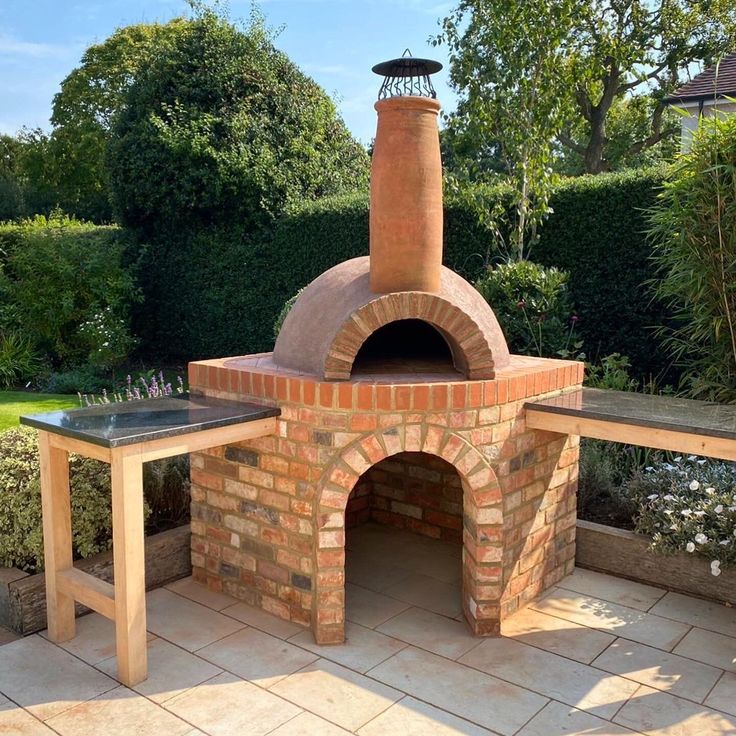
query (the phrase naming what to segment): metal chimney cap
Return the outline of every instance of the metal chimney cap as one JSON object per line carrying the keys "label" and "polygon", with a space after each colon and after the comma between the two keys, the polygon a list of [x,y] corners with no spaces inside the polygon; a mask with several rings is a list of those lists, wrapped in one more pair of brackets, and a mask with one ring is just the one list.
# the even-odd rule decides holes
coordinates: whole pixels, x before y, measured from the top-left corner
{"label": "metal chimney cap", "polygon": [[379,99],[400,96],[416,96],[436,98],[436,93],[429,77],[443,68],[442,63],[429,59],[413,57],[409,49],[406,49],[402,57],[379,63],[372,67],[372,71],[378,75],[385,77],[384,81],[379,92]]}

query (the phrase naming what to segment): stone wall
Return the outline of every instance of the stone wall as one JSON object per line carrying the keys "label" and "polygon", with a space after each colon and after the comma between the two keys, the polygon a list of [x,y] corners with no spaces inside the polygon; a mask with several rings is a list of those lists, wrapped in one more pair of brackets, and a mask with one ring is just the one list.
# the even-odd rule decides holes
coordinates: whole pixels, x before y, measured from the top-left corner
{"label": "stone wall", "polygon": [[498,634],[501,619],[571,572],[574,562],[575,507],[578,449],[575,437],[525,429],[524,400],[550,395],[582,383],[582,363],[513,356],[511,365],[492,380],[421,383],[325,382],[277,371],[266,354],[238,359],[204,361],[190,365],[190,388],[212,396],[280,405],[282,413],[276,435],[192,455],[192,560],[194,578],[286,619],[312,626],[318,642],[341,642],[344,637],[344,603],[345,517],[351,492],[368,468],[403,452],[428,453],[452,465],[461,480],[463,499],[463,608],[475,634]]}

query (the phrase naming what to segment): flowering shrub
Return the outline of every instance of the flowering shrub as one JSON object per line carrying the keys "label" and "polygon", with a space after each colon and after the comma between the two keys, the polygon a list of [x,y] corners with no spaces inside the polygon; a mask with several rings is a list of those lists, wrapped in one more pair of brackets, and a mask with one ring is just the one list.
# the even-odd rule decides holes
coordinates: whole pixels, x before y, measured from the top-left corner
{"label": "flowering shrub", "polygon": [[711,572],[716,576],[720,574],[722,565],[736,563],[736,464],[691,457],[677,457],[671,462],[662,462],[647,468],[627,484],[627,490],[640,503],[635,530],[652,537],[652,549],[666,553],[683,551],[701,554],[711,561]]}

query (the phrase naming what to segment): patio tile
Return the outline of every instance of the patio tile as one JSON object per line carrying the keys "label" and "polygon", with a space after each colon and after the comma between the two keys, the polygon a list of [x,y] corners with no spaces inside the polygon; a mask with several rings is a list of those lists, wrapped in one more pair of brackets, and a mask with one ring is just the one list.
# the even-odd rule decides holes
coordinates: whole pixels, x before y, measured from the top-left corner
{"label": "patio tile", "polygon": [[324,658],[338,663],[350,669],[363,673],[370,669],[407,646],[404,642],[351,622],[346,623],[346,642],[341,645],[316,645],[311,631],[304,631],[288,640]]}
{"label": "patio tile", "polygon": [[406,579],[387,588],[383,592],[387,595],[421,608],[452,618],[462,613],[461,596],[460,587],[436,579],[420,573],[409,574]]}
{"label": "patio tile", "polygon": [[282,639],[286,639],[306,629],[303,626],[277,617],[261,609],[242,603],[238,603],[222,610],[222,613],[255,628]]}
{"label": "patio tile", "polygon": [[371,556],[349,551],[346,555],[346,580],[351,583],[376,592],[382,592],[387,588],[403,581],[411,575],[410,571],[392,564],[378,562]]}
{"label": "patio tile", "polygon": [[224,673],[203,684],[165,703],[164,707],[212,736],[262,736],[290,720],[300,712],[298,708],[268,692],[229,673]]}
{"label": "patio tile", "polygon": [[0,696],[0,734],[6,734],[9,736],[53,736],[54,732],[46,725],[15,704]]}
{"label": "patio tile", "polygon": [[691,702],[642,685],[635,697],[626,704],[615,718],[615,722],[651,736],[723,736],[736,733],[736,719]]}
{"label": "patio tile", "polygon": [[221,610],[236,603],[237,600],[223,593],[212,591],[204,585],[195,581],[190,576],[169,584],[164,587],[195,602],[217,611]]}
{"label": "patio tile", "polygon": [[697,628],[693,628],[674,650],[674,653],[732,672],[736,672],[736,638],[731,637]]}
{"label": "patio tile", "polygon": [[503,636],[588,664],[615,640],[616,636],[563,619],[536,611],[529,607],[517,612],[502,622],[501,631]]}
{"label": "patio tile", "polygon": [[[158,703],[161,703],[196,686],[220,673],[220,669],[183,649],[159,638],[148,643],[148,678],[131,689]],[[117,677],[117,658],[113,657],[98,664],[97,667],[112,677]]]}
{"label": "patio tile", "polygon": [[317,657],[292,644],[249,627],[235,633],[197,651],[197,655],[225,669],[254,684],[267,688],[314,661]]}
{"label": "patio tile", "polygon": [[190,651],[194,651],[233,633],[242,628],[243,624],[197,603],[191,601],[165,589],[157,589],[147,594],[147,626],[150,631]]}
{"label": "patio tile", "polygon": [[407,696],[357,731],[360,736],[491,736],[491,732],[467,721],[430,705]]}
{"label": "patio tile", "polygon": [[350,736],[350,732],[311,713],[303,712],[270,733],[269,736]]}
{"label": "patio tile", "polygon": [[100,734],[114,734],[118,736],[182,736],[192,731],[191,725],[174,716],[140,695],[122,686],[94,699],[78,705],[48,720],[48,724],[62,736],[100,736]]}
{"label": "patio tile", "polygon": [[[93,612],[76,619],[76,635],[74,639],[57,645],[89,664],[95,665],[104,660],[116,655],[115,632],[115,626],[114,622],[97,613]],[[147,637],[149,641],[155,637],[148,632]],[[47,632],[45,631],[40,634],[47,639]]]}
{"label": "patio tile", "polygon": [[515,733],[521,727],[547,703],[547,699],[537,694],[472,669],[463,665],[413,647],[409,647],[370,671],[370,676],[407,693],[493,731],[508,736]]}
{"label": "patio tile", "polygon": [[268,690],[289,700],[303,708],[336,724],[350,731],[356,730],[401,698],[402,693],[329,661],[321,659],[278,683]]}
{"label": "patio tile", "polygon": [[668,593],[650,612],[704,629],[730,636],[736,637],[736,609],[714,602],[691,597],[675,593]]}
{"label": "patio tile", "polygon": [[117,683],[109,677],[39,636],[34,635],[5,645],[0,650],[0,691],[40,719],[45,720],[81,702],[91,699],[116,687]]}
{"label": "patio tile", "polygon": [[419,608],[410,608],[402,613],[378,627],[378,631],[450,659],[456,659],[478,645],[479,639],[473,636],[466,623],[457,621]]}
{"label": "patio tile", "polygon": [[607,719],[612,718],[624,702],[635,693],[639,685],[621,677],[610,675],[586,665],[565,658],[506,638],[487,639],[458,661],[465,664],[565,703]]}
{"label": "patio tile", "polygon": [[558,588],[531,606],[536,610],[562,618],[652,646],[669,651],[679,642],[689,629],[687,625],[607,601]]}
{"label": "patio tile", "polygon": [[374,628],[396,615],[409,608],[409,604],[356,585],[349,583],[345,585],[346,599],[346,619],[369,628]]}
{"label": "patio tile", "polygon": [[557,702],[553,700],[523,728],[518,732],[517,736],[627,736],[635,733],[629,729],[616,725],[584,711]]}
{"label": "patio tile", "polygon": [[674,654],[623,639],[618,639],[593,662],[593,666],[609,672],[624,676],[645,685],[696,701],[701,703],[722,674],[721,670]]}
{"label": "patio tile", "polygon": [[574,572],[560,581],[558,587],[640,610],[647,611],[665,595],[666,591],[660,588],[580,568],[575,568]]}
{"label": "patio tile", "polygon": [[724,711],[732,715],[736,715],[736,674],[728,672],[726,672],[722,677],[704,703],[713,708]]}

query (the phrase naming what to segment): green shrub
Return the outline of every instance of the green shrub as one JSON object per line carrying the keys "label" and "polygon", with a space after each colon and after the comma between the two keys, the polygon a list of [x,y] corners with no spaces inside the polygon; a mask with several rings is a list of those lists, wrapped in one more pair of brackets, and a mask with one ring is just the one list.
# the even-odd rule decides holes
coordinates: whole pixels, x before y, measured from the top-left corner
{"label": "green shrub", "polygon": [[715,116],[703,119],[694,138],[690,152],[680,157],[672,168],[656,207],[651,210],[652,237],[655,247],[654,256],[660,279],[656,283],[657,296],[673,308],[676,322],[671,328],[663,327],[667,345],[676,360],[684,369],[684,385],[692,397],[736,404],[736,116]]}
{"label": "green shrub", "polygon": [[104,375],[90,366],[82,366],[77,368],[52,372],[43,383],[42,390],[47,393],[60,394],[91,394],[99,392],[108,387],[110,382],[108,376]]}
{"label": "green shrub", "polygon": [[697,553],[711,560],[711,572],[719,576],[721,564],[736,564],[736,464],[720,461],[701,459],[691,456],[687,458],[677,457],[671,462],[661,462],[647,468],[627,484],[627,493],[640,504],[635,530],[652,537],[652,549],[663,553],[686,552]]}
{"label": "green shrub", "polygon": [[[36,431],[21,427],[0,433],[0,566],[14,566],[30,572],[40,571],[43,567],[43,544],[39,468]],[[73,549],[76,557],[87,557],[110,547],[112,525],[110,503],[110,482],[109,467],[101,462],[76,456],[70,456]]]}
{"label": "green shrub", "polygon": [[580,345],[572,342],[575,322],[567,289],[569,279],[568,274],[554,267],[546,268],[530,261],[515,261],[490,267],[487,271],[474,285],[492,307],[500,323],[512,352],[547,357],[567,355],[572,347],[579,349]]}
{"label": "green shrub", "polygon": [[48,219],[42,216],[14,225],[0,225],[0,247],[1,251],[0,294],[3,303],[0,312],[0,327],[20,331],[55,365],[77,365],[85,363],[99,369],[108,369],[125,360],[135,343],[129,328],[130,305],[139,298],[129,263],[130,239],[120,228],[95,226],[55,215]]}
{"label": "green shrub", "polygon": [[14,387],[35,377],[41,369],[42,363],[29,338],[12,329],[0,333],[0,387],[6,389]]}

